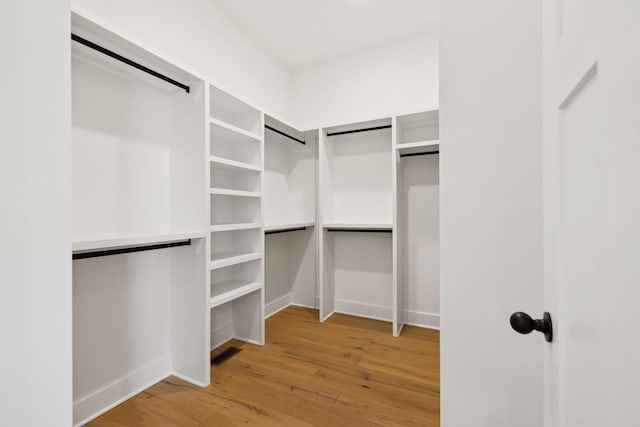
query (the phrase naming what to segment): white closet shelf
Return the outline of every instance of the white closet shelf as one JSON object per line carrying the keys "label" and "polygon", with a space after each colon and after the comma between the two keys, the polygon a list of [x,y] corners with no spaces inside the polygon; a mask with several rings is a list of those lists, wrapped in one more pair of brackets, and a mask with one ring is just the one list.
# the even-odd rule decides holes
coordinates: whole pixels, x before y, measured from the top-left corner
{"label": "white closet shelf", "polygon": [[261,254],[253,252],[248,253],[244,252],[230,251],[232,252],[226,252],[214,254],[210,263],[210,269],[213,270],[234,265],[259,259],[261,259]]}
{"label": "white closet shelf", "polygon": [[392,230],[393,227],[391,223],[374,223],[370,224],[356,223],[325,223],[322,228],[328,229],[328,228],[344,230],[363,230],[367,229],[372,230]]}
{"label": "white closet shelf", "polygon": [[254,171],[259,172],[262,170],[260,167],[252,164],[236,161],[216,156],[210,156],[210,162],[224,169],[237,169]]}
{"label": "white closet shelf", "polygon": [[439,146],[439,140],[429,140],[427,141],[420,141],[408,143],[400,143],[396,144],[396,149],[398,150],[402,150],[416,148],[431,147],[435,148]]}
{"label": "white closet shelf", "polygon": [[255,140],[259,142],[262,139],[260,135],[251,132],[236,126],[230,124],[215,118],[210,118],[210,123],[215,126],[225,129],[234,133],[242,135],[250,138]]}
{"label": "white closet shelf", "polygon": [[291,223],[275,225],[269,225],[264,227],[264,232],[279,231],[284,231],[298,228],[315,226],[315,222],[301,222],[299,223]]}
{"label": "white closet shelf", "polygon": [[239,196],[244,197],[261,197],[261,192],[256,192],[236,190],[219,188],[210,188],[210,194],[215,195]]}
{"label": "white closet shelf", "polygon": [[232,279],[218,283],[214,283],[212,295],[209,306],[212,308],[221,305],[239,298],[250,293],[260,290],[262,287],[261,283],[257,282],[250,282]]}
{"label": "white closet shelf", "polygon": [[216,232],[231,231],[242,230],[262,228],[260,223],[232,223],[230,224],[223,224],[213,225],[209,228],[211,232]]}
{"label": "white closet shelf", "polygon": [[190,230],[179,230],[175,231],[154,232],[142,233],[118,233],[85,235],[75,235],[72,239],[72,251],[85,251],[114,248],[128,246],[166,243],[189,239],[203,238],[207,235],[205,231]]}

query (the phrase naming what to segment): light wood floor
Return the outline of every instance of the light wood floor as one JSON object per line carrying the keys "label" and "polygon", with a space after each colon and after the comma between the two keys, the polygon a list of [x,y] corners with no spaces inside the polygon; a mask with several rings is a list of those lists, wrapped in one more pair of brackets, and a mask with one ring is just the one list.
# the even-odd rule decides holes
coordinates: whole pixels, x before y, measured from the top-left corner
{"label": "light wood floor", "polygon": [[439,332],[406,326],[400,338],[392,338],[390,323],[336,314],[325,323],[318,323],[318,311],[299,307],[290,307],[266,320],[266,345],[261,347],[234,341],[217,350],[216,354],[230,345],[241,347],[242,351],[212,370],[211,385],[204,390],[173,377],[169,377],[103,415],[88,425],[94,426],[211,426],[222,427],[246,425],[269,426],[439,426]]}

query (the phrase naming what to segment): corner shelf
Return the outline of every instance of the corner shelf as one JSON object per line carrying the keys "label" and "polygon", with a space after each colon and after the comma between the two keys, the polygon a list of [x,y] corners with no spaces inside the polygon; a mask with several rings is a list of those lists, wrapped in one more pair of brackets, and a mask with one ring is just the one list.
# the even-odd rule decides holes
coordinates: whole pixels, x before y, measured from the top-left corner
{"label": "corner shelf", "polygon": [[218,306],[224,304],[261,289],[262,287],[261,283],[257,282],[250,282],[232,279],[215,284],[211,299],[208,307],[213,308]]}

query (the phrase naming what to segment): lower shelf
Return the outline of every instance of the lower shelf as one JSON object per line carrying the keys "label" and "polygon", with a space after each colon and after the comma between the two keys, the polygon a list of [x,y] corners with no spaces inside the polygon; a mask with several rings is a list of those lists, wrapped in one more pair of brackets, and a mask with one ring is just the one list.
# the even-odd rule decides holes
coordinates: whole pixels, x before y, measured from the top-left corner
{"label": "lower shelf", "polygon": [[229,280],[214,284],[213,294],[210,303],[210,308],[213,308],[231,301],[261,289],[262,285],[258,282],[249,282],[238,280]]}

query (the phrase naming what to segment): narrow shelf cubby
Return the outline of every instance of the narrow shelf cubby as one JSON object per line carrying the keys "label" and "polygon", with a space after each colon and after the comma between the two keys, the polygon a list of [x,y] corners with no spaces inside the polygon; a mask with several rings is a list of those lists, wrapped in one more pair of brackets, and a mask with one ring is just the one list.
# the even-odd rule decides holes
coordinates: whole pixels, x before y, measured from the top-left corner
{"label": "narrow shelf cubby", "polygon": [[235,264],[236,263],[243,262],[248,259],[259,259],[261,255],[260,238],[261,229],[247,229],[243,230],[225,231],[212,233],[211,240],[211,267],[212,269]]}
{"label": "narrow shelf cubby", "polygon": [[215,269],[211,271],[211,294],[210,307],[213,308],[231,301],[240,298],[249,293],[259,290],[262,286],[260,279],[260,272],[261,266],[259,260],[254,260]]}
{"label": "narrow shelf cubby", "polygon": [[211,86],[210,93],[210,116],[213,122],[222,127],[232,132],[259,139],[262,134],[262,113],[244,102],[215,87]]}
{"label": "narrow shelf cubby", "polygon": [[420,154],[426,152],[437,152],[439,149],[439,110],[421,112],[397,117],[396,142],[396,148],[401,156],[410,156]]}
{"label": "narrow shelf cubby", "polygon": [[210,154],[215,162],[224,162],[249,169],[261,170],[261,139],[259,135],[255,134],[249,134],[245,132],[239,132],[217,120],[212,119],[209,126],[210,136]]}
{"label": "narrow shelf cubby", "polygon": [[249,197],[233,195],[211,194],[210,210],[211,220],[211,226],[216,226],[236,224],[257,223],[261,222],[261,214],[260,209],[261,205],[259,197]]}

